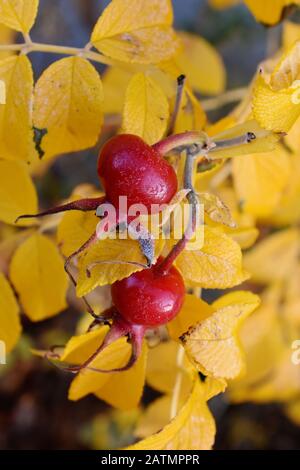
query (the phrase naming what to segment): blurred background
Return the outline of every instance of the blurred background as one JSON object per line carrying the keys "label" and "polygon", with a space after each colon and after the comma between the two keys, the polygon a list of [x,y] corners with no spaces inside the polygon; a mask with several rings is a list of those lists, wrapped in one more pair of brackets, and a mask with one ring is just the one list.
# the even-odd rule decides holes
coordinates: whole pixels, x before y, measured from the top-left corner
{"label": "blurred background", "polygon": [[[10,358],[7,367],[0,367],[0,449],[72,449],[111,448],[125,445],[132,432],[135,417],[133,413],[116,413],[92,395],[74,403],[67,400],[68,387],[72,377],[49,366],[45,362],[31,355],[29,347],[55,343],[63,344],[74,330],[79,315],[71,309],[65,313],[36,325],[23,318],[26,334]],[[176,28],[198,34],[204,37],[216,47],[224,59],[228,76],[228,90],[247,86],[260,62],[272,48],[281,26],[269,30],[256,22],[245,6],[241,4],[226,10],[218,11],[211,8],[206,0],[173,0]],[[284,415],[279,405],[255,405],[251,404],[229,405],[224,398],[217,397],[211,405],[217,421],[216,449],[299,449],[300,431]],[[32,38],[36,41],[81,47],[88,42],[92,27],[108,2],[99,0],[41,0],[38,20],[32,32]],[[38,186],[42,205],[49,206],[69,195],[77,184],[89,182],[97,184],[95,169],[97,151],[79,152],[74,159],[71,154],[58,159],[41,179]],[[51,54],[35,53],[31,55],[36,79],[51,62],[59,58]],[[158,394],[149,388],[145,391],[144,404],[150,401]],[[231,109],[226,105],[211,117],[216,120]]]}

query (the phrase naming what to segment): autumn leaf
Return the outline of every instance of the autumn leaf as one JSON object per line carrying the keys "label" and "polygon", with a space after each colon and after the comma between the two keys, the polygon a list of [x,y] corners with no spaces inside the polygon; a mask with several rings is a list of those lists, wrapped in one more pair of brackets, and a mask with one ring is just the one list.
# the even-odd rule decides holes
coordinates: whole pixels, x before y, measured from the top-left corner
{"label": "autumn leaf", "polygon": [[214,309],[208,304],[200,298],[190,294],[186,294],[183,306],[181,310],[177,316],[167,325],[170,336],[175,340],[177,340],[193,326],[204,320],[214,313]]}
{"label": "autumn leaf", "polygon": [[5,277],[1,272],[0,275],[0,341],[4,342],[6,351],[7,353],[11,351],[16,344],[20,336],[21,332],[21,324],[19,314],[19,307],[18,305],[12,289]]}
{"label": "autumn leaf", "polygon": [[257,77],[253,93],[253,114],[255,118],[263,128],[277,132],[288,132],[299,117],[300,115],[299,85],[300,71],[298,62],[300,43],[298,40],[283,56],[277,64],[268,80],[268,76],[262,72]]}
{"label": "autumn leaf", "polygon": [[222,159],[233,158],[239,156],[265,152],[272,151],[282,136],[280,133],[275,133],[265,129],[258,124],[255,120],[249,120],[242,124],[234,125],[222,131],[212,135],[212,130],[215,130],[213,126],[212,129],[208,129],[208,133],[212,138],[215,143],[228,139],[244,136],[248,133],[252,133],[255,135],[255,139],[248,143],[245,138],[243,143],[232,146],[229,148],[217,148],[212,150],[208,156],[212,159]]}
{"label": "autumn leaf", "polygon": [[132,68],[120,67],[113,67],[107,67],[107,68],[102,76],[102,79],[104,94],[103,110],[104,114],[120,114],[123,112],[125,97],[125,93],[133,74]]}
{"label": "autumn leaf", "polygon": [[171,26],[173,19],[172,5],[170,0],[154,0],[150,2],[145,2],[142,0],[112,0],[100,17],[92,33],[91,41],[96,48],[105,55],[124,62],[155,63],[165,60],[174,55],[178,47],[178,41]]}
{"label": "autumn leaf", "polygon": [[253,280],[259,283],[267,283],[281,281],[289,277],[291,272],[295,266],[299,257],[300,243],[300,235],[297,229],[290,228],[273,234],[263,240],[245,255],[244,262],[246,268],[251,274]]}
{"label": "autumn leaf", "polygon": [[221,225],[215,222],[213,225],[211,221],[208,223],[229,236],[240,245],[242,249],[250,248],[255,242],[259,234],[258,230],[255,226],[255,218],[250,214],[243,211],[243,205],[237,199],[235,192],[231,187],[223,185],[217,189],[218,195],[221,200],[230,211],[232,218],[235,222],[235,226]]}
{"label": "autumn leaf", "polygon": [[65,213],[58,227],[57,234],[57,240],[62,253],[67,257],[79,249],[92,235],[95,232],[99,219],[95,214],[90,212],[71,211],[66,213]]}
{"label": "autumn leaf", "polygon": [[180,32],[179,36],[182,41],[183,47],[173,60],[175,60],[176,64],[187,78],[192,89],[203,94],[219,94],[224,91],[226,83],[226,71],[221,57],[215,48],[207,41],[203,38],[199,36],[184,32]]}
{"label": "autumn leaf", "polygon": [[299,0],[243,0],[257,20],[265,24],[270,25],[274,25],[280,21],[285,7],[295,4],[300,4]]}
{"label": "autumn leaf", "polygon": [[282,27],[282,37],[283,47],[286,51],[287,50],[293,46],[295,42],[300,40],[300,25],[291,21],[285,20]]}
{"label": "autumn leaf", "polygon": [[137,135],[141,137],[150,145],[159,141],[162,137],[166,130],[169,116],[169,107],[167,99],[161,88],[148,76],[142,73],[133,76],[129,83],[126,93],[123,117],[123,132]]}
{"label": "autumn leaf", "polygon": [[[147,350],[146,344],[144,343],[141,355],[135,365],[127,371],[115,373],[103,373],[86,370],[81,371],[72,382],[69,391],[69,400],[76,401],[88,394],[93,393],[99,398],[120,409],[130,409],[135,407],[140,400],[144,385]],[[107,332],[107,326],[83,335],[71,338],[66,347],[64,353],[61,358],[61,361],[73,364],[82,364],[99,346],[102,342]],[[108,370],[121,367],[127,364],[131,353],[131,346],[126,340],[126,338],[121,338],[104,349],[90,365],[92,367]]]}
{"label": "autumn leaf", "polygon": [[[23,162],[0,160],[0,220],[10,224],[15,224],[16,218],[23,214],[36,212],[38,203],[36,191],[32,181],[28,173],[26,165]],[[30,224],[27,220],[18,221],[18,225],[22,226]]]}
{"label": "autumn leaf", "polygon": [[232,217],[230,210],[226,205],[217,195],[211,193],[205,192],[207,193],[198,193],[198,196],[202,204],[204,204],[204,210],[211,220],[219,224],[223,224],[229,227],[234,228],[236,224],[235,223]]}
{"label": "autumn leaf", "polygon": [[38,12],[39,0],[0,0],[0,22],[11,28],[26,34],[30,31],[35,21]]}
{"label": "autumn leaf", "polygon": [[16,160],[22,160],[26,162],[31,162],[34,156],[31,106],[33,89],[33,74],[31,64],[27,56],[23,55],[15,55],[0,61],[0,80],[3,80],[6,86],[6,102],[5,106],[0,106],[0,152],[1,158]]}
{"label": "autumn leaf", "polygon": [[278,205],[284,189],[288,182],[291,172],[291,168],[289,155],[281,146],[271,152],[253,155],[247,155],[233,159],[233,167],[234,185],[236,190],[237,196],[243,211],[247,212],[257,217],[265,217],[271,214]]}
{"label": "autumn leaf", "polygon": [[45,154],[44,158],[49,158],[54,155],[86,149],[95,145],[98,139],[103,121],[102,112],[103,91],[100,76],[94,67],[86,60],[77,56],[62,59],[52,64],[42,75],[36,84],[34,98],[34,111],[33,115],[35,128],[46,129],[47,133],[42,140],[41,147]]}
{"label": "autumn leaf", "polygon": [[[10,28],[2,24],[0,24],[0,44],[2,45],[11,44],[13,41],[14,37],[16,33]],[[2,50],[4,51],[0,51],[0,60],[12,55],[14,53],[11,51],[6,51]]]}
{"label": "autumn leaf", "polygon": [[[146,261],[139,245],[138,241],[129,238],[125,239],[107,239],[99,240],[80,257],[78,263],[79,274],[77,288],[77,295],[80,297],[84,296],[96,287],[114,283],[115,281],[123,279],[135,272],[145,269],[145,265]],[[162,239],[156,241],[155,253],[157,258],[163,249],[164,243]]]}
{"label": "autumn leaf", "polygon": [[226,295],[217,300],[212,306],[215,312],[202,321],[188,330],[181,338],[183,344],[188,355],[202,373],[211,377],[226,379],[233,379],[242,373],[244,368],[244,359],[237,335],[238,328],[243,320],[256,309],[260,302],[258,296],[246,291],[237,291]]}
{"label": "autumn leaf", "polygon": [[268,219],[272,224],[276,226],[283,227],[292,224],[296,224],[300,219],[300,206],[299,202],[300,196],[300,161],[299,154],[292,154],[290,157],[290,174],[289,179],[285,188],[281,196],[281,198],[276,208]]}
{"label": "autumn leaf", "polygon": [[57,314],[66,308],[66,293],[68,286],[68,279],[64,269],[64,264],[56,246],[52,241],[43,235],[36,233],[31,236],[22,244],[18,247],[12,259],[10,267],[10,278],[18,294],[25,313],[33,321],[40,321]]}
{"label": "autumn leaf", "polygon": [[[242,255],[241,250],[238,244],[225,234],[205,224],[204,229],[204,246],[200,249],[186,250],[180,255],[176,261],[176,265],[187,282],[193,286],[200,286],[204,288],[218,288],[222,289],[235,286],[244,281],[249,276],[243,271],[242,262]],[[199,232],[198,239],[202,236]],[[202,230],[201,226],[198,230]]]}
{"label": "autumn leaf", "polygon": [[195,369],[191,365],[189,360],[185,357],[183,361],[183,367],[179,367],[177,364],[178,349],[183,347],[174,341],[169,341],[167,342],[162,342],[153,348],[149,349],[146,373],[146,380],[149,385],[156,390],[162,393],[172,393],[176,380],[177,374],[182,372],[181,388],[183,393],[189,393],[192,387],[192,382],[195,375]]}
{"label": "autumn leaf", "polygon": [[228,391],[232,401],[237,402],[252,399],[256,400],[255,395],[257,399],[261,389],[266,384],[272,382],[275,375],[277,366],[281,359],[286,347],[282,328],[284,320],[282,309],[282,296],[281,289],[278,284],[272,286],[267,288],[261,295],[261,305],[253,314],[249,316],[240,328],[240,339],[245,355],[247,374],[238,378],[231,383]]}
{"label": "autumn leaf", "polygon": [[206,396],[205,385],[198,380],[196,380],[192,391],[188,399],[175,418],[159,432],[127,448],[126,450],[180,450],[184,449],[195,450],[208,450],[212,448],[216,431],[214,419],[206,403]]}

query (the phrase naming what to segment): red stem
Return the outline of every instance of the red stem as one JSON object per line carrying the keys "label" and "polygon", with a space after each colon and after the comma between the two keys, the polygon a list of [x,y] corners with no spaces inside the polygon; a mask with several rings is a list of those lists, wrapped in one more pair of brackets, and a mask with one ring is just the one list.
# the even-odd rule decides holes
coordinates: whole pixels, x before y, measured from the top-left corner
{"label": "red stem", "polygon": [[20,219],[31,218],[41,217],[55,214],[71,210],[88,211],[96,210],[99,205],[103,204],[106,200],[104,195],[104,197],[92,198],[87,198],[75,201],[54,207],[47,210],[43,212],[36,214],[26,214],[21,216],[17,218],[15,222],[17,223]]}
{"label": "red stem", "polygon": [[188,132],[172,135],[157,143],[151,146],[156,150],[162,155],[166,155],[173,150],[182,148],[183,149],[194,145],[199,147],[198,151],[204,150],[208,150],[212,145],[208,136],[204,132],[200,131],[190,131]]}

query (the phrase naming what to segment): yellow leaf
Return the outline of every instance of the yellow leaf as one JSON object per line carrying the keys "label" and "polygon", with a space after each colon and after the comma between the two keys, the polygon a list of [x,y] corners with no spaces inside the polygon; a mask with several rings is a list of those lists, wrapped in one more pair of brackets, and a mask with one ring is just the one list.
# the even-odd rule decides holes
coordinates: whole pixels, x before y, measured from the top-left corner
{"label": "yellow leaf", "polygon": [[20,298],[21,303],[27,316],[33,321],[40,321],[57,314],[66,308],[66,293],[68,286],[68,279],[64,269],[64,264],[56,246],[51,240],[42,235],[36,233],[26,240],[16,251],[13,257],[10,267],[10,278]]}
{"label": "yellow leaf", "polygon": [[193,295],[187,294],[182,308],[178,315],[172,321],[168,323],[168,330],[171,337],[176,340],[185,333],[189,330],[189,328],[197,324],[214,313],[213,308],[201,299]]}
{"label": "yellow leaf", "polygon": [[285,50],[286,50],[293,46],[295,42],[300,40],[300,25],[291,21],[285,20],[282,27],[283,31],[282,36],[283,46]]}
{"label": "yellow leaf", "polygon": [[239,244],[242,249],[246,249],[252,246],[255,242],[259,234],[259,232],[255,226],[255,220],[253,216],[248,213],[242,212],[242,207],[238,205],[238,203],[235,192],[231,187],[223,185],[222,187],[218,188],[218,194],[225,205],[229,208],[232,215],[233,219],[236,223],[235,227],[223,226],[222,228],[219,224],[215,227],[221,230],[228,235]]}
{"label": "yellow leaf", "polygon": [[205,288],[218,288],[223,289],[237,285],[244,281],[248,277],[242,268],[242,254],[239,245],[226,235],[217,230],[204,225],[204,244],[201,249],[191,250],[186,250],[177,258],[176,265],[187,282],[193,286],[199,286]]}
{"label": "yellow leaf", "polygon": [[[127,277],[133,273],[144,269],[146,261],[138,242],[129,238],[127,239],[106,239],[97,241],[95,245],[87,249],[79,259],[78,264],[79,274],[77,288],[77,296],[82,297],[98,286],[109,284]],[[163,248],[164,243],[161,239],[156,241],[156,260]],[[87,268],[90,272],[90,276],[87,275]],[[141,266],[136,265],[131,263],[139,263]]]}
{"label": "yellow leaf", "polygon": [[208,193],[198,193],[199,198],[201,202],[204,206],[205,213],[208,215],[211,220],[219,224],[223,224],[227,226],[232,228],[236,225],[232,217],[231,211],[226,205],[219,197],[214,194],[206,192]]}
{"label": "yellow leaf", "polygon": [[15,298],[13,291],[8,282],[2,273],[0,273],[0,341],[4,341],[6,352],[10,352],[16,344],[20,336],[21,332],[21,324],[19,316],[19,307]]}
{"label": "yellow leaf", "polygon": [[225,159],[243,155],[266,152],[274,150],[276,144],[283,135],[271,132],[264,129],[254,120],[250,120],[225,130],[212,137],[212,141],[216,142],[232,138],[240,137],[247,134],[248,132],[255,133],[256,139],[248,143],[243,143],[239,145],[236,145],[226,149],[217,149],[210,152],[209,156],[213,159]]}
{"label": "yellow leaf", "polygon": [[47,129],[47,133],[43,139],[41,146],[45,154],[45,158],[64,153],[82,150],[93,146],[97,142],[103,121],[102,110],[103,92],[100,77],[95,68],[86,60],[80,57],[70,57],[54,62],[42,75],[35,86],[34,109],[34,125],[40,129]]}
{"label": "yellow leaf", "polygon": [[[2,45],[11,44],[13,41],[14,37],[16,33],[13,30],[6,26],[2,24],[0,24],[0,44]],[[12,51],[1,51],[0,54],[0,60],[12,55]]]}
{"label": "yellow leaf", "polygon": [[202,130],[206,122],[206,115],[200,103],[190,89],[186,87],[184,91],[179,112],[176,121],[174,133],[178,133],[185,132],[188,130]]}
{"label": "yellow leaf", "polygon": [[258,401],[263,400],[262,391],[267,383],[272,383],[276,375],[276,370],[282,359],[286,345],[286,330],[283,336],[282,299],[281,287],[277,284],[269,288],[261,294],[261,298],[262,302],[260,307],[244,322],[240,330],[240,340],[245,353],[247,374],[231,383],[229,389],[230,399],[236,402],[253,400]]}
{"label": "yellow leaf", "polygon": [[179,34],[183,44],[183,50],[176,56],[175,60],[177,65],[186,76],[191,87],[196,91],[203,94],[218,94],[224,91],[226,83],[226,71],[221,57],[213,46],[203,38],[189,33],[182,33]]}
{"label": "yellow leaf", "polygon": [[280,21],[283,13],[284,8],[290,5],[295,4],[299,4],[299,0],[243,0],[253,14],[257,20],[267,25],[274,25]]}
{"label": "yellow leaf", "polygon": [[113,67],[108,67],[102,77],[104,97],[103,108],[103,114],[121,114],[123,110],[125,98],[125,93],[129,83],[132,76],[132,71],[123,67],[111,66]]}
{"label": "yellow leaf", "polygon": [[272,213],[270,220],[274,225],[281,226],[291,225],[298,222],[300,218],[300,206],[299,202],[300,198],[300,159],[299,154],[292,154],[290,158],[291,158],[291,169],[290,176],[281,198],[276,210]]}
{"label": "yellow leaf", "polygon": [[298,230],[294,229],[287,229],[271,235],[259,243],[250,251],[245,255],[244,260],[245,267],[251,274],[253,280],[259,283],[269,283],[283,280],[289,277],[291,272],[296,265],[300,249],[300,235]]}
{"label": "yellow leaf", "polygon": [[291,98],[300,92],[296,89],[291,87],[275,91],[267,84],[262,76],[258,76],[254,91],[253,106],[253,113],[255,118],[260,124],[264,128],[278,132],[288,132],[300,115],[300,104],[294,104]]}
{"label": "yellow leaf", "polygon": [[123,132],[137,135],[141,137],[150,145],[159,141],[162,137],[166,130],[169,116],[169,107],[167,99],[161,88],[148,76],[142,73],[138,73],[131,79],[126,92],[123,119]]}
{"label": "yellow leaf", "polygon": [[[160,431],[166,425],[167,425],[170,419],[170,412],[172,400],[172,396],[168,395],[163,395],[165,396],[160,397],[150,404],[146,409],[139,419],[134,433],[136,437],[142,439]],[[180,402],[180,407],[182,406],[182,402]]]}
{"label": "yellow leaf", "polygon": [[295,76],[292,75],[297,64],[300,47],[300,42],[297,42],[293,49],[284,60],[282,65],[273,75],[269,84],[261,74],[257,78],[253,93],[253,115],[258,122],[263,128],[277,132],[288,132],[296,121],[300,115],[300,102],[299,95],[300,91],[299,70]]}
{"label": "yellow leaf", "polygon": [[[36,213],[37,209],[37,196],[35,188],[29,175],[26,166],[23,162],[0,160],[0,220],[10,224],[14,224],[17,217],[23,214],[30,213]],[[18,223],[18,225],[27,225],[31,223],[25,220]]]}
{"label": "yellow leaf", "polygon": [[35,21],[38,12],[39,0],[0,0],[0,22],[14,29],[23,33],[28,33],[32,27]]}
{"label": "yellow leaf", "polygon": [[182,372],[182,378],[181,387],[184,393],[190,391],[192,386],[192,380],[193,374],[189,360],[185,356],[183,363],[183,367],[179,367],[177,364],[177,357],[179,349],[182,349],[182,346],[172,340],[167,342],[163,342],[149,350],[146,374],[146,380],[149,385],[156,390],[163,393],[172,393],[178,372]]}
{"label": "yellow leaf", "polygon": [[170,0],[154,0],[150,2],[146,2],[143,0],[113,0],[104,11],[100,17],[92,33],[91,41],[96,48],[105,55],[124,62],[155,63],[165,60],[173,56],[178,47],[178,41],[174,32],[171,26],[173,20],[172,5]]}
{"label": "yellow leaf", "polygon": [[212,305],[215,311],[215,313],[193,327],[185,334],[181,338],[187,353],[191,359],[202,373],[215,378],[232,379],[240,375],[244,367],[244,359],[237,336],[237,331],[242,321],[251,313],[256,309],[260,302],[257,296],[249,292],[233,292],[221,298]]}
{"label": "yellow leaf", "polygon": [[208,450],[212,448],[214,441],[216,429],[214,420],[206,403],[205,385],[196,379],[192,392],[185,404],[174,419],[159,432],[127,448],[127,450]]}
{"label": "yellow leaf", "polygon": [[33,77],[31,64],[27,56],[23,55],[15,55],[0,61],[0,80],[4,80],[6,87],[6,105],[0,105],[0,152],[1,158],[17,160],[31,161],[33,150],[33,139],[32,122],[31,107],[33,88]]}
{"label": "yellow leaf", "polygon": [[[144,385],[147,350],[146,344],[144,342],[142,352],[140,357],[134,366],[127,371],[115,373],[103,373],[86,370],[81,371],[72,382],[69,391],[69,399],[75,401],[80,399],[88,394],[93,393],[99,398],[104,400],[113,406],[124,410],[136,407],[140,400]],[[107,332],[107,326],[100,329],[71,339],[66,347],[65,352],[61,359],[63,361],[76,364],[84,362],[95,350],[102,342]],[[122,367],[128,362],[131,352],[131,346],[127,343],[126,338],[122,338],[113,343],[103,350],[95,360],[91,363],[91,367],[110,370],[111,369]]]}
{"label": "yellow leaf", "polygon": [[94,213],[90,212],[70,211],[72,212],[65,213],[58,227],[57,234],[57,240],[63,254],[67,257],[79,249],[92,235],[95,231],[99,218]]}
{"label": "yellow leaf", "polygon": [[235,189],[243,211],[247,212],[257,217],[265,217],[271,214],[278,205],[284,189],[289,179],[291,170],[289,154],[281,147],[279,147],[272,152],[258,155],[246,155],[233,160],[233,172]]}

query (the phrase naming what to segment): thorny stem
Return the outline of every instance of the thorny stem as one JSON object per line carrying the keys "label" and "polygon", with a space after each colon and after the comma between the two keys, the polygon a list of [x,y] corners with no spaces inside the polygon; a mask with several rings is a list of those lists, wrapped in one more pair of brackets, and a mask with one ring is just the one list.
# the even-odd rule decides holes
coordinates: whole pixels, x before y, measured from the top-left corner
{"label": "thorny stem", "polygon": [[171,420],[176,417],[178,409],[181,388],[183,376],[183,372],[182,368],[184,359],[184,352],[185,354],[184,348],[180,345],[179,344],[176,360],[176,365],[178,369],[176,376],[175,383],[172,396],[170,411],[170,420]]}
{"label": "thorny stem", "polygon": [[23,54],[28,54],[34,52],[54,53],[55,54],[69,55],[80,56],[95,62],[107,65],[113,65],[115,62],[111,59],[108,58],[97,52],[91,51],[89,47],[80,48],[63,46],[33,42],[31,40],[29,36],[24,37],[25,42],[20,44],[16,44],[0,45],[0,51],[12,51],[19,52]]}
{"label": "thorny stem", "polygon": [[153,145],[153,148],[158,151],[161,155],[165,155],[174,150],[181,152],[180,151],[193,147],[193,149],[197,149],[200,153],[206,153],[212,149],[215,146],[207,135],[207,134],[201,131],[190,131],[173,135],[172,135]]}
{"label": "thorny stem", "polygon": [[98,206],[105,202],[105,197],[100,197],[96,198],[88,198],[70,202],[62,205],[51,208],[43,212],[36,214],[27,214],[19,216],[16,220],[15,223],[22,219],[33,218],[37,218],[55,214],[60,213],[71,210],[77,210],[87,212],[91,211],[96,210]]}
{"label": "thorny stem", "polygon": [[184,189],[188,189],[189,191],[186,197],[187,197],[189,204],[190,212],[188,225],[183,236],[179,241],[173,248],[163,261],[157,268],[157,272],[162,273],[168,272],[172,265],[175,260],[184,249],[191,238],[194,234],[196,227],[197,223],[198,207],[198,199],[193,187],[193,181],[192,181],[195,162],[195,157],[193,152],[189,148],[187,152],[184,173]]}
{"label": "thorny stem", "polygon": [[184,87],[186,79],[185,75],[180,75],[177,79],[177,90],[175,104],[173,113],[171,117],[168,134],[170,135],[174,133],[175,128],[178,115],[180,110],[182,99]]}
{"label": "thorny stem", "polygon": [[256,139],[256,135],[252,132],[247,132],[247,133],[240,136],[229,139],[217,141],[214,142],[214,146],[211,151],[212,153],[217,151],[226,149],[245,144],[250,143]]}

